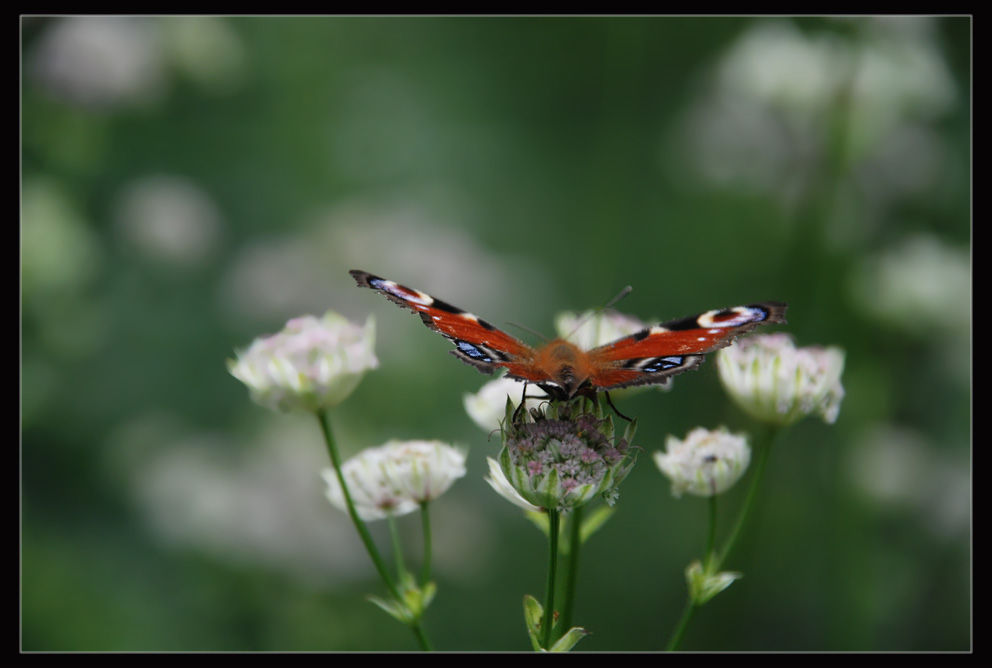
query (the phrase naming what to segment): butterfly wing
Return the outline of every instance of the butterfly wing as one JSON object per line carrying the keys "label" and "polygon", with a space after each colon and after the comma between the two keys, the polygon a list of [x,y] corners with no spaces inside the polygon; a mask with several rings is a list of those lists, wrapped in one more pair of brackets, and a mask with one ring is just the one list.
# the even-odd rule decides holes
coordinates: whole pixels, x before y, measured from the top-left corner
{"label": "butterfly wing", "polygon": [[703,362],[705,354],[730,345],[736,337],[766,323],[785,323],[786,304],[779,302],[765,302],[711,311],[698,315],[675,320],[645,329],[589,351],[590,366],[593,370],[589,380],[596,392],[632,386],[666,383],[669,377],[694,368]]}
{"label": "butterfly wing", "polygon": [[457,349],[449,351],[464,362],[475,367],[482,373],[491,374],[497,368],[504,367],[517,377],[539,383],[544,378],[536,378],[532,367],[533,350],[525,344],[478,317],[420,291],[360,270],[350,270],[351,274],[359,286],[376,290],[398,305],[418,313],[426,326],[451,340]]}

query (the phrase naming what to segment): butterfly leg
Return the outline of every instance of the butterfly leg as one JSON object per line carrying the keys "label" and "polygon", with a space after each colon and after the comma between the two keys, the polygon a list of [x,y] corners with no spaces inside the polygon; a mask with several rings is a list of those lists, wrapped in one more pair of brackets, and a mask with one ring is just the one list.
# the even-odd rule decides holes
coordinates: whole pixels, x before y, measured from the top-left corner
{"label": "butterfly leg", "polygon": [[524,381],[523,384],[523,390],[520,402],[513,414],[512,420],[515,425],[518,421],[521,413],[525,408],[525,404],[527,397],[526,393],[528,382]]}
{"label": "butterfly leg", "polygon": [[612,401],[608,391],[604,391],[603,393],[608,404],[614,412],[617,415],[628,422],[632,422],[632,419],[628,417],[619,411]]}

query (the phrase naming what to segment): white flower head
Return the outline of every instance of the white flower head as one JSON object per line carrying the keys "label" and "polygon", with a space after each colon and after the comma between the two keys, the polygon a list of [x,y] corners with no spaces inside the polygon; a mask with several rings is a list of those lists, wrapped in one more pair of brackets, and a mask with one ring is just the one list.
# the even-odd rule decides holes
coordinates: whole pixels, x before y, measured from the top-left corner
{"label": "white flower head", "polygon": [[273,335],[258,338],[246,349],[237,351],[237,360],[228,360],[229,372],[249,387],[252,400],[270,409],[286,411],[296,409],[312,411],[338,404],[350,395],[368,370],[379,366],[374,351],[375,327],[371,315],[362,327],[332,311],[328,311],[321,319],[308,315],[289,320],[282,331]]}
{"label": "white flower head", "polygon": [[684,441],[669,436],[666,443],[666,452],[655,451],[654,461],[663,474],[672,481],[672,494],[677,497],[686,492],[699,496],[712,496],[726,491],[744,474],[750,462],[751,450],[744,435],[731,434],[724,427],[714,431],[701,428],[691,430]]}
{"label": "white flower head", "polygon": [[644,329],[649,325],[634,317],[610,310],[598,310],[579,313],[562,312],[555,319],[555,328],[559,335],[566,338],[577,346],[586,350],[606,344]]}
{"label": "white flower head", "polygon": [[733,399],[746,411],[758,419],[777,425],[791,424],[808,415],[819,415],[828,425],[836,421],[844,394],[841,378],[845,357],[843,350],[836,347],[814,347],[796,348],[790,336],[781,333],[750,337],[718,352],[717,361],[721,381]]}
{"label": "white flower head", "polygon": [[[438,441],[390,441],[381,446],[366,449],[343,464],[341,470],[357,512],[362,519],[368,521],[407,514],[414,511],[422,505],[439,497],[458,479],[465,475],[465,453],[454,447]],[[344,496],[336,472],[328,467],[320,473],[327,484],[327,497],[333,505],[343,511],[347,511]]]}
{"label": "white flower head", "polygon": [[[490,431],[498,429],[505,413],[507,398],[511,401],[515,407],[519,405],[524,389],[524,384],[504,376],[484,384],[476,394],[466,393],[463,398],[463,403],[466,411],[472,420],[483,429]],[[527,387],[528,397],[525,402],[525,409],[536,407],[543,401],[547,400],[547,395],[539,388],[530,383]]]}

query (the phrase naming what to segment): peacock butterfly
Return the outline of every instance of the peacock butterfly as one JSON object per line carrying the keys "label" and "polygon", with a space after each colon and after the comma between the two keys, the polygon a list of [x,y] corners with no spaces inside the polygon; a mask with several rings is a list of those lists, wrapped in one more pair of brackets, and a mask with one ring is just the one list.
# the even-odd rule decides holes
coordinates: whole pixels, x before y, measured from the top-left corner
{"label": "peacock butterfly", "polygon": [[358,285],[378,291],[392,301],[419,314],[426,326],[451,340],[455,346],[452,354],[486,374],[492,374],[496,368],[506,368],[508,377],[540,386],[549,396],[562,400],[625,387],[666,383],[669,377],[697,367],[703,360],[705,354],[730,345],[736,337],[766,323],[785,323],[786,303],[771,301],[711,311],[650,327],[587,351],[559,337],[538,347],[531,347],[476,316],[420,291],[360,270],[350,270]]}

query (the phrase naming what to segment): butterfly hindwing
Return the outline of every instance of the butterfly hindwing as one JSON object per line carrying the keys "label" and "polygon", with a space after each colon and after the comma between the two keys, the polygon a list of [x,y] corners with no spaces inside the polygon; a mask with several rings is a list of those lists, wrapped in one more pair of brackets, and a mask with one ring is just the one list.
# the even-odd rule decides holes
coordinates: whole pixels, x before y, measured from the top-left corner
{"label": "butterfly hindwing", "polygon": [[501,331],[481,318],[422,292],[360,270],[349,271],[360,287],[368,287],[380,292],[394,303],[418,313],[426,326],[451,340],[457,348],[450,352],[466,363],[476,367],[481,373],[492,374],[495,369],[501,367],[523,369],[532,355],[532,349],[524,343]]}
{"label": "butterfly hindwing", "polygon": [[712,311],[647,328],[590,351],[590,364],[594,371],[589,380],[594,389],[599,391],[631,386],[666,383],[669,377],[694,368],[702,362],[705,354],[730,345],[736,337],[766,323],[785,323],[786,304],[779,302],[765,302]]}

